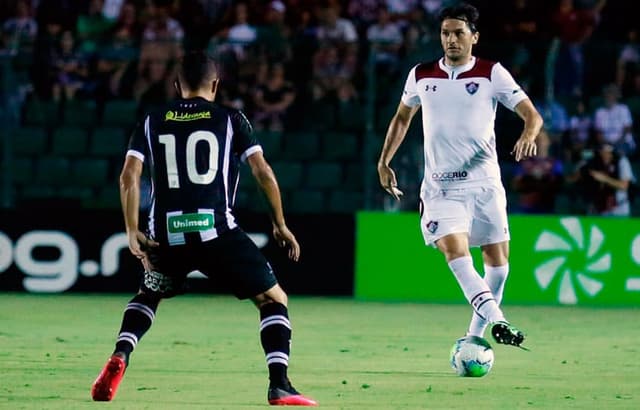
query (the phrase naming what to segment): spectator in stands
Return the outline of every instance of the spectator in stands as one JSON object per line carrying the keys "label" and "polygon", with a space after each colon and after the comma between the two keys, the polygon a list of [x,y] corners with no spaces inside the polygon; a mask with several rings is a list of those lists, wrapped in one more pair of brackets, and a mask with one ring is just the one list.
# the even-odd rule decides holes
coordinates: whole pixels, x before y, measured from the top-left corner
{"label": "spectator in stands", "polygon": [[547,132],[543,129],[536,139],[537,151],[537,156],[528,158],[518,163],[514,173],[512,184],[513,189],[518,193],[518,211],[523,213],[540,214],[554,214],[556,198],[561,189],[563,182],[563,162],[551,155],[550,150],[552,143]]}
{"label": "spectator in stands", "polygon": [[400,28],[398,24],[391,20],[391,15],[386,7],[381,7],[378,11],[378,16],[376,22],[369,26],[366,33],[366,37],[370,44],[370,50],[375,51],[375,61],[377,74],[383,76],[394,76],[397,72],[403,44],[403,36]]}
{"label": "spectator in stands", "polygon": [[606,0],[598,0],[591,8],[576,8],[573,0],[560,0],[558,7],[552,15],[554,30],[561,42],[555,69],[555,90],[558,96],[579,96],[583,94],[584,64],[583,45],[591,36],[600,19],[600,13],[606,4]]}
{"label": "spectator in stands", "polygon": [[2,36],[4,39],[5,49],[10,50],[11,54],[16,54],[19,52],[31,53],[34,44],[38,28],[37,24],[33,16],[30,3],[26,0],[18,0],[16,4],[14,16],[6,20],[2,25]]}
{"label": "spectator in stands", "polygon": [[638,36],[639,32],[638,28],[632,28],[627,33],[627,41],[623,46],[618,56],[617,62],[616,83],[621,90],[623,97],[627,97],[640,95],[640,44]]}
{"label": "spectator in stands", "polygon": [[336,94],[336,105],[335,128],[342,131],[360,131],[364,129],[364,116],[363,105],[359,98],[356,88],[350,80],[344,79],[338,83]]}
{"label": "spectator in stands", "polygon": [[127,0],[104,0],[104,4],[102,10],[102,15],[109,20],[116,21],[119,17],[121,15],[122,9]]}
{"label": "spectator in stands", "polygon": [[99,95],[105,97],[132,98],[132,94],[124,92],[131,89],[124,85],[134,82],[136,69],[135,64],[138,56],[143,27],[138,18],[138,10],[132,1],[127,1],[120,7],[120,14],[107,36],[107,40],[97,53],[96,64],[96,82],[99,88]]}
{"label": "spectator in stands", "polygon": [[515,0],[505,12],[508,18],[504,26],[504,37],[512,45],[511,66],[512,73],[521,80],[532,75],[529,69],[537,60],[533,57],[537,55],[537,43],[540,42],[538,30],[539,28],[537,11],[533,4],[528,0]]}
{"label": "spectator in stands", "polygon": [[136,80],[134,87],[134,97],[139,103],[139,115],[147,111],[163,104],[175,97],[174,76],[168,74],[171,69],[170,63],[165,60],[159,59],[149,61],[147,67]]}
{"label": "spectator in stands", "polygon": [[[149,18],[144,27],[136,75],[137,79],[134,93],[139,99],[143,93],[139,91],[148,88],[150,83],[156,83],[151,77],[160,72],[164,72],[168,79],[175,78],[176,63],[183,54],[183,44],[184,32],[179,22],[171,17],[169,5],[161,1],[148,7]],[[161,85],[159,89],[165,89]]]}
{"label": "spectator in stands", "polygon": [[255,109],[253,122],[256,129],[266,128],[273,131],[283,131],[288,111],[296,96],[295,90],[292,84],[285,78],[285,69],[283,64],[277,63],[271,66],[268,78],[266,82],[257,86],[254,96],[254,101]]}
{"label": "spectator in stands", "polygon": [[281,0],[273,0],[268,4],[264,19],[264,23],[259,27],[258,34],[258,40],[261,52],[270,62],[281,62],[286,63],[290,61],[293,57],[291,45],[291,29],[286,23],[285,17],[286,15],[286,6]]}
{"label": "spectator in stands", "polygon": [[596,151],[592,159],[584,162],[573,179],[579,183],[585,196],[588,207],[587,212],[592,215],[611,216],[630,216],[630,203],[629,188],[636,181],[631,166],[626,156],[618,154],[613,146],[609,144],[601,144]]}
{"label": "spectator in stands", "polygon": [[50,99],[52,96],[52,89],[57,77],[57,70],[54,63],[56,50],[58,49],[60,38],[62,31],[62,24],[56,19],[51,19],[45,22],[43,30],[39,30],[34,49],[33,64],[31,70],[31,78],[36,94],[43,99]]}
{"label": "spectator in stands", "polygon": [[632,133],[633,120],[629,109],[626,104],[619,102],[620,96],[620,91],[617,85],[613,84],[609,84],[603,88],[604,105],[600,107],[595,111],[594,122],[594,126],[596,134],[596,139],[598,143],[606,143],[612,145],[619,151],[628,156],[632,155],[636,149],[636,145]]}
{"label": "spectator in stands", "polygon": [[52,87],[54,101],[59,101],[64,98],[67,101],[75,99],[77,93],[81,90],[86,90],[90,83],[88,64],[88,60],[85,55],[76,48],[75,39],[71,31],[67,30],[61,34],[59,46],[54,55],[54,66],[57,72],[56,79]]}
{"label": "spectator in stands", "polygon": [[569,130],[569,117],[566,108],[557,100],[551,100],[542,97],[535,99],[535,105],[538,111],[542,116],[544,120],[544,128],[553,142],[558,142],[562,140],[564,135]]}
{"label": "spectator in stands", "polygon": [[113,24],[113,21],[104,16],[102,12],[104,4],[104,0],[90,0],[88,9],[86,13],[81,13],[78,17],[76,27],[76,34],[80,51],[88,55],[95,53],[105,39],[108,32]]}
{"label": "spectator in stands", "polygon": [[245,61],[247,49],[257,41],[257,28],[249,22],[248,15],[247,4],[243,2],[237,2],[234,7],[234,15],[235,17],[233,25],[229,28],[226,35],[226,39],[231,45],[236,58],[239,61]]}
{"label": "spectator in stands", "polygon": [[357,48],[359,38],[354,24],[349,19],[340,17],[340,6],[330,6],[320,9],[320,13],[319,24],[316,32],[319,43],[324,44],[328,43],[336,46],[341,52],[352,51]]}
{"label": "spectator in stands", "polygon": [[564,157],[566,162],[574,164],[578,163],[582,158],[582,154],[584,150],[591,147],[593,140],[593,118],[587,110],[585,102],[583,98],[578,98],[575,102],[575,107],[569,119],[569,129],[564,140]]}
{"label": "spectator in stands", "polygon": [[386,3],[385,0],[349,0],[347,7],[347,16],[354,24],[360,36],[364,36],[368,27],[375,23],[378,18],[378,10],[382,7],[386,7]]}

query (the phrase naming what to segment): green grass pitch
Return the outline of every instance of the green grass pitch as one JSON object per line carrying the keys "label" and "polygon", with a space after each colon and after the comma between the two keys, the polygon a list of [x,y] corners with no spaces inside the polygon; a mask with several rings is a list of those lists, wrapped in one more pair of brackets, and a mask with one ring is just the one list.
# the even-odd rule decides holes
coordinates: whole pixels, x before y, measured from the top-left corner
{"label": "green grass pitch", "polygon": [[[509,319],[526,331],[530,352],[494,344],[495,364],[489,376],[477,379],[457,378],[448,365],[450,345],[464,332],[471,312],[469,306],[408,303],[374,303],[335,298],[290,297],[290,308],[293,332],[290,378],[300,391],[318,400],[323,409],[640,409],[640,330],[638,309],[599,309],[550,307],[504,306]],[[162,302],[151,331],[140,342],[113,403],[95,403],[90,400],[90,386],[112,350],[124,307],[131,295],[35,295],[0,293],[0,408],[13,409],[169,409],[249,409],[266,408],[267,371],[259,342],[257,310],[248,302],[224,296],[188,295]]]}

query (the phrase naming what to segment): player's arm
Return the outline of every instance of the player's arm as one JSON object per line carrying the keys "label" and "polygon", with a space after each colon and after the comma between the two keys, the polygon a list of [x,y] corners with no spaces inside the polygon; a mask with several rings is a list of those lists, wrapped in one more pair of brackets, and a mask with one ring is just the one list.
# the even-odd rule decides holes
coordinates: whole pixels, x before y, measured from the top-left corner
{"label": "player's arm", "polygon": [[252,174],[266,198],[270,209],[270,215],[273,227],[273,234],[280,247],[289,246],[289,258],[296,261],[299,259],[300,251],[300,247],[294,235],[291,233],[286,225],[284,215],[280,191],[276,177],[272,169],[265,159],[261,151],[257,151],[248,156],[246,160],[251,169]]}
{"label": "player's arm", "polygon": [[397,200],[404,194],[397,187],[397,182],[394,170],[390,167],[390,163],[405,137],[412,119],[419,107],[419,105],[412,107],[406,105],[400,101],[396,112],[392,118],[388,127],[385,139],[378,162],[377,167],[380,183],[383,188]]}
{"label": "player's arm", "polygon": [[541,130],[544,121],[529,98],[525,98],[515,106],[515,111],[524,122],[524,128],[512,151],[516,161],[520,161],[520,160],[537,154],[536,138]]}
{"label": "player's arm", "polygon": [[150,246],[157,246],[158,244],[145,236],[139,229],[140,180],[143,163],[140,159],[131,155],[127,155],[120,176],[120,195],[121,205],[124,217],[126,231],[129,241],[129,248],[132,254],[143,261],[145,265],[146,254],[144,249]]}

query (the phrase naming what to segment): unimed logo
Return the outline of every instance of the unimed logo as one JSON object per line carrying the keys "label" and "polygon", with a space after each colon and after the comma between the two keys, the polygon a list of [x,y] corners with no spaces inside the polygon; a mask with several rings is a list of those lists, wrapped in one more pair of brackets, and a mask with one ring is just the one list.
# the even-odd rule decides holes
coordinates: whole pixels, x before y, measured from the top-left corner
{"label": "unimed logo", "polygon": [[[110,278],[120,270],[120,260],[123,250],[128,253],[128,242],[127,235],[123,232],[115,233],[109,236],[101,245],[99,254],[95,260],[91,259],[80,261],[80,247],[77,240],[64,231],[54,230],[34,230],[25,233],[14,242],[8,235],[0,230],[0,275],[5,272],[14,264],[25,276],[23,283],[24,289],[31,292],[53,293],[66,291],[74,285],[80,274],[84,277],[94,277],[99,275]],[[266,246],[269,240],[269,236],[262,233],[250,233],[249,236],[259,248]],[[38,259],[37,248],[51,248],[55,250],[56,258]],[[195,271],[192,276],[200,276]]]}
{"label": "unimed logo", "polygon": [[534,272],[536,280],[541,289],[547,290],[553,287],[557,292],[557,300],[562,304],[577,304],[579,299],[577,289],[579,288],[589,297],[594,297],[602,290],[606,280],[606,275],[611,270],[612,258],[611,254],[604,246],[605,236],[602,230],[594,224],[584,230],[578,218],[572,217],[560,218],[560,223],[563,229],[557,231],[545,230],[541,232],[535,243],[535,250],[548,255],[544,262],[536,267]]}

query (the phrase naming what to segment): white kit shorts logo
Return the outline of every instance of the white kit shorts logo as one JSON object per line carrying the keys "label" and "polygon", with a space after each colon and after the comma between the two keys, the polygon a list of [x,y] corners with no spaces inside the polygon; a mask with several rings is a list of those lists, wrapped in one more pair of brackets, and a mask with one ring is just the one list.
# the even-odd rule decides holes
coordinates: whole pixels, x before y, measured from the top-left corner
{"label": "white kit shorts logo", "polygon": [[573,305],[578,303],[578,297],[577,288],[581,289],[583,294],[594,297],[602,290],[604,277],[611,267],[611,253],[603,250],[604,235],[601,229],[594,224],[589,227],[588,232],[584,232],[583,228],[578,218],[572,217],[567,217],[559,220],[564,230],[557,232],[545,230],[538,236],[535,245],[535,251],[548,253],[548,258],[534,269],[535,279],[542,290],[550,289],[553,282],[557,288],[558,300],[561,304]]}

